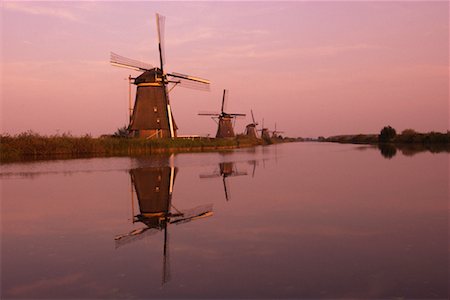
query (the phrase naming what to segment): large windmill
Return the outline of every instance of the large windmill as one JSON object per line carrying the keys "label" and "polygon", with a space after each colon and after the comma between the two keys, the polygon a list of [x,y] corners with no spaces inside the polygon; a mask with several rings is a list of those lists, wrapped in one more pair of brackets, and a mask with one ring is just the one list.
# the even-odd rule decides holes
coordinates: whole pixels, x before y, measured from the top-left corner
{"label": "large windmill", "polygon": [[251,111],[252,121],[254,121],[246,126],[245,135],[252,138],[258,138],[256,127],[258,124],[255,120],[252,109]]}
{"label": "large windmill", "polygon": [[[160,67],[154,67],[149,64],[112,53],[110,61],[112,65],[131,69],[144,72],[134,79],[134,83],[137,87],[136,96],[133,110],[130,119],[130,123],[128,129],[132,136],[150,138],[164,138],[168,137],[172,138],[176,137],[177,127],[174,120],[169,99],[169,92],[175,85],[201,89],[209,89],[209,81],[204,79],[174,72],[168,73],[164,70],[165,61],[164,48],[164,29],[165,17],[156,13],[156,21],[158,37],[158,46]],[[169,90],[168,88],[169,83],[173,85]]]}
{"label": "large windmill", "polygon": [[171,165],[163,167],[151,167],[134,169],[130,171],[131,179],[138,199],[139,207],[139,214],[135,215],[134,210],[134,201],[132,197],[133,223],[140,222],[146,226],[133,230],[128,233],[115,236],[116,249],[117,248],[162,231],[164,235],[162,279],[162,285],[170,280],[169,238],[169,226],[176,225],[207,217],[212,216],[212,204],[198,206],[188,210],[177,210],[172,203],[172,195],[177,169]]}
{"label": "large windmill", "polygon": [[227,113],[223,110],[227,109],[225,108],[228,96],[228,90],[224,89],[223,93],[221,109],[221,113],[199,113],[199,115],[206,116],[211,116],[215,120],[217,117],[218,121],[218,127],[216,135],[216,138],[232,138],[236,136],[233,129],[233,120],[237,117],[241,116],[245,116],[245,114],[235,113]]}

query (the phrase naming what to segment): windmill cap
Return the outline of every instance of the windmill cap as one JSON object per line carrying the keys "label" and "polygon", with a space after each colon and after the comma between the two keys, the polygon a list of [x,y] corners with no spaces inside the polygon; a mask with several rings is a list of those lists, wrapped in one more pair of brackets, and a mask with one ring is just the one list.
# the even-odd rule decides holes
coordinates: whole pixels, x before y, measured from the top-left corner
{"label": "windmill cap", "polygon": [[146,71],[137,77],[136,78],[134,82],[134,84],[149,83],[153,83],[157,82],[155,80],[157,76],[160,77],[162,76],[162,73],[160,69],[159,68],[156,68]]}

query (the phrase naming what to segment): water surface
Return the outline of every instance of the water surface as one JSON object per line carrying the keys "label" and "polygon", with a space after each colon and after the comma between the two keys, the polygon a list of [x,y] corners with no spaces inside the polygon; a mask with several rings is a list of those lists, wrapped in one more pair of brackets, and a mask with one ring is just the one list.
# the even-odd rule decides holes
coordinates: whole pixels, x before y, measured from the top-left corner
{"label": "water surface", "polygon": [[449,153],[420,153],[413,156],[395,155],[384,156],[375,148],[323,143],[294,143],[236,150],[232,152],[183,154],[137,158],[101,158],[55,161],[3,165],[0,173],[2,234],[1,247],[1,298],[221,298],[405,298],[448,299],[448,178]]}

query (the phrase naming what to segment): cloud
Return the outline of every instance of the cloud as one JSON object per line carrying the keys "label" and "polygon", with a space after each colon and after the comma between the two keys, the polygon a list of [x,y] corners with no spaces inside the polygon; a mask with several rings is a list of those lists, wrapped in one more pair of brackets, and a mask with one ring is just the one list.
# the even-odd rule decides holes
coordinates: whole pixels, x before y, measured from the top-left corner
{"label": "cloud", "polygon": [[67,9],[54,7],[49,7],[41,5],[39,6],[29,4],[31,3],[8,2],[3,2],[3,8],[7,10],[29,14],[33,15],[48,16],[56,17],[71,21],[77,22],[80,21],[79,17],[75,15]]}

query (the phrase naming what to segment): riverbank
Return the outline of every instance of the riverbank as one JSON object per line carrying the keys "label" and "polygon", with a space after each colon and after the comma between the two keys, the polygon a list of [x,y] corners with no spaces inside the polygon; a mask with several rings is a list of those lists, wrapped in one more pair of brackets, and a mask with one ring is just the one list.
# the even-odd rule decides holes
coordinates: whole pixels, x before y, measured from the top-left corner
{"label": "riverbank", "polygon": [[195,152],[216,151],[229,150],[238,148],[251,147],[264,144],[262,140],[243,137],[239,137],[232,139],[198,138],[192,139],[181,138],[173,139],[153,139],[151,140],[132,138],[105,137],[95,138],[88,135],[81,137],[76,137],[65,134],[61,135],[45,136],[30,132],[13,136],[5,135],[0,135],[0,162],[4,163],[18,161],[63,158],[97,157],[108,156],[130,156],[145,155],[155,153]]}
{"label": "riverbank", "polygon": [[[412,130],[406,130],[399,134],[394,136],[386,143],[398,145],[404,144],[408,145],[434,145],[439,144],[446,145],[444,144],[450,145],[450,132],[444,133],[436,132],[422,133],[416,132]],[[319,141],[333,142],[340,143],[363,144],[371,144],[373,145],[381,143],[378,134],[358,134],[356,135],[344,135],[332,136],[327,138],[319,139]]]}

